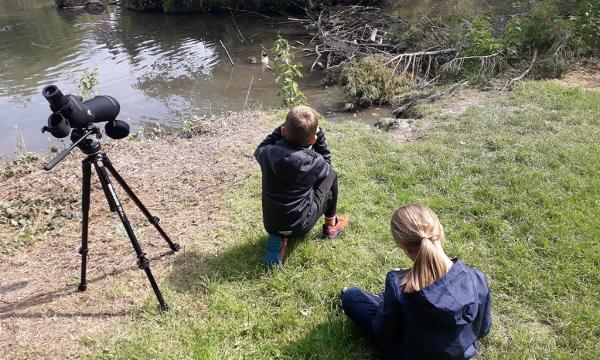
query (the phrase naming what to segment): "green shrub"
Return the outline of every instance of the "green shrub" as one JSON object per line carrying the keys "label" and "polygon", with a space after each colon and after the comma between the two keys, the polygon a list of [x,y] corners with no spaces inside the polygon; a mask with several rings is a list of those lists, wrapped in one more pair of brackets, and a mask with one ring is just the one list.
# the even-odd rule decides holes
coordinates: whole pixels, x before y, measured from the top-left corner
{"label": "green shrub", "polygon": [[577,47],[577,54],[582,55],[592,52],[597,53],[600,48],[600,1],[597,0],[593,1],[583,1],[578,7],[570,19],[573,25],[574,37]]}
{"label": "green shrub", "polygon": [[469,46],[461,50],[464,56],[483,56],[498,53],[502,53],[505,49],[504,43],[493,35],[493,27],[489,17],[486,15],[476,17],[470,24],[467,36]]}
{"label": "green shrub", "polygon": [[574,21],[563,17],[556,6],[549,0],[535,5],[530,15],[513,17],[507,26],[503,34],[507,50],[508,57],[516,60],[523,59],[528,54],[530,55],[537,51],[538,57],[531,73],[532,77],[537,79],[554,78],[563,76],[569,68],[574,56],[578,53],[577,49],[576,28]]}
{"label": "green shrub", "polygon": [[301,90],[300,90],[295,78],[303,78],[300,69],[301,65],[299,63],[295,63],[295,58],[292,50],[293,48],[287,40],[281,38],[276,41],[272,51],[278,55],[274,63],[274,69],[277,75],[276,80],[277,83],[281,83],[281,89],[279,93],[282,99],[282,106],[286,108],[307,103],[307,99]]}
{"label": "green shrub", "polygon": [[385,65],[386,59],[381,57],[372,57],[370,58],[364,58],[359,61],[346,66],[342,71],[342,80],[345,94],[359,107],[367,107],[371,105],[383,104],[387,104],[407,86],[409,82],[409,77],[401,77],[396,74],[393,69]]}
{"label": "green shrub", "polygon": [[[471,21],[463,40],[458,40],[464,43],[461,48],[459,45],[459,57],[482,57],[496,54],[498,56],[484,60],[478,58],[466,59],[463,64],[460,73],[469,77],[485,77],[492,76],[500,69],[502,62],[497,60],[503,58],[506,48],[505,43],[494,35],[492,22],[488,15],[480,15]],[[487,61],[484,67],[482,61]]]}
{"label": "green shrub", "polygon": [[507,48],[511,49],[513,54],[528,52],[532,53],[536,48],[539,52],[543,53],[553,47],[558,42],[564,41],[569,38],[571,31],[571,27],[569,22],[561,17],[557,8],[552,4],[548,2],[544,2],[537,5],[529,16],[516,16],[511,19],[504,32],[504,37]]}

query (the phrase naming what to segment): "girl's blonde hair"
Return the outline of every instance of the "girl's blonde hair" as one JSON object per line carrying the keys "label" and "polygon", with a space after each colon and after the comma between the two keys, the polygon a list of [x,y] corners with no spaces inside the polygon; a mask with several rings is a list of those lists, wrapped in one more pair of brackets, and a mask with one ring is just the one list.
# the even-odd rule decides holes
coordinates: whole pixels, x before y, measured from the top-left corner
{"label": "girl's blonde hair", "polygon": [[435,243],[444,239],[444,232],[436,214],[427,206],[415,204],[411,204],[402,207],[393,214],[391,221],[391,233],[398,246],[404,249],[414,263],[402,280],[405,292],[413,292],[421,290],[445,275],[449,270],[447,258],[441,247],[437,247]]}

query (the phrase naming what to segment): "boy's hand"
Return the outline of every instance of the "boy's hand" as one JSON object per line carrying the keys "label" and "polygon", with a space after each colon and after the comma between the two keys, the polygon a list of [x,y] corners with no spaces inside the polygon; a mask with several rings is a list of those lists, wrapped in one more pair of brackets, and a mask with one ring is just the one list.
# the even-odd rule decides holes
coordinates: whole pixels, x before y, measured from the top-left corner
{"label": "boy's hand", "polygon": [[326,142],[325,134],[324,133],[320,127],[317,127],[316,141],[313,145],[313,150],[322,155],[327,162],[331,164],[331,161],[330,152],[328,149]]}

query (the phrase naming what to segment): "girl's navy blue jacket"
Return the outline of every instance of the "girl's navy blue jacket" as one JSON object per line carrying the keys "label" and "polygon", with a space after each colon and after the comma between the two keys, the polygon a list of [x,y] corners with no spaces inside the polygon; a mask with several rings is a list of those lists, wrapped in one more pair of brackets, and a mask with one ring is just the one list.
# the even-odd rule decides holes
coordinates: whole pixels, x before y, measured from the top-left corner
{"label": "girl's navy blue jacket", "polygon": [[478,348],[477,340],[487,335],[491,329],[490,293],[485,275],[478,270],[469,267],[459,260],[455,260],[454,264],[446,275],[420,291],[405,294],[401,281],[407,270],[390,271],[387,275],[383,301],[373,322],[374,332],[386,359],[468,359],[476,355]]}

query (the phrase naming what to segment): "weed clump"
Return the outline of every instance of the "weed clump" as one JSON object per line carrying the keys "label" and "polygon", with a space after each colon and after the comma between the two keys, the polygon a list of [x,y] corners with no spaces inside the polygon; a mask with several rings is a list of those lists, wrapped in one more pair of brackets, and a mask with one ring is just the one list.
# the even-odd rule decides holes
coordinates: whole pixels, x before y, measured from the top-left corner
{"label": "weed clump", "polygon": [[389,104],[393,98],[401,93],[409,83],[410,79],[401,75],[396,74],[395,70],[386,65],[386,59],[382,57],[368,57],[347,65],[342,71],[342,81],[345,94],[359,107],[367,107],[373,105]]}

